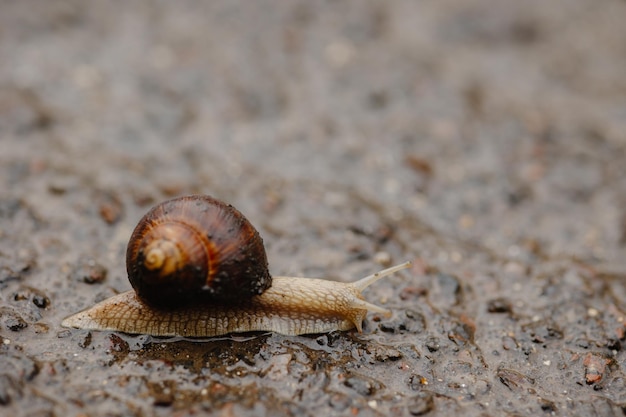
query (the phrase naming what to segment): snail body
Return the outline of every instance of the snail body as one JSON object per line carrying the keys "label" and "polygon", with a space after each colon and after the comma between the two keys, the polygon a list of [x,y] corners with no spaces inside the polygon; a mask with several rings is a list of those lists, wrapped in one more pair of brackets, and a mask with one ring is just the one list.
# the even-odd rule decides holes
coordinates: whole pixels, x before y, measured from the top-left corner
{"label": "snail body", "polygon": [[63,320],[62,326],[83,329],[120,331],[127,333],[160,336],[208,337],[240,332],[267,331],[288,335],[319,333],[356,328],[361,333],[363,321],[368,311],[389,315],[389,311],[364,300],[361,291],[379,279],[410,266],[409,262],[389,268],[351,283],[345,283],[321,279],[270,276],[262,240],[255,228],[235,208],[209,196],[188,196],[167,201],[155,207],[140,221],[132,235],[127,250],[127,270],[133,290],[116,295]]}

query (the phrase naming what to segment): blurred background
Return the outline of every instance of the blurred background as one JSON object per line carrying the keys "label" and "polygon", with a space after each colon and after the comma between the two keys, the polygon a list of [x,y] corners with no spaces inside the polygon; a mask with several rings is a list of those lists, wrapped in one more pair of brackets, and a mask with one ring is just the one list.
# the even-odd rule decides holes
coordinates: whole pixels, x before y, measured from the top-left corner
{"label": "blurred background", "polygon": [[[6,367],[0,367],[0,403],[13,415],[152,415],[177,410],[183,415],[203,409],[224,415],[296,413],[314,406],[329,413],[353,410],[369,415],[419,411],[442,415],[453,408],[474,416],[484,408],[534,416],[536,411],[582,410],[580,415],[624,410],[623,378],[624,354],[608,341],[624,341],[626,248],[626,3],[622,1],[351,1],[89,2],[85,1],[0,1],[0,327]],[[411,332],[400,312],[388,324],[369,324],[369,338],[336,342],[374,379],[346,384],[353,366],[340,361],[323,369],[327,378],[339,377],[338,386],[293,374],[293,362],[310,371],[319,353],[315,338],[303,342],[305,361],[294,352],[284,371],[264,386],[256,370],[284,369],[258,351],[291,352],[290,340],[274,336],[252,349],[256,372],[248,369],[249,387],[266,386],[271,395],[243,389],[228,369],[210,375],[201,369],[222,357],[203,350],[199,369],[177,361],[180,353],[208,349],[191,343],[168,344],[161,352],[145,340],[62,330],[60,318],[129,287],[123,262],[126,242],[136,222],[151,206],[167,198],[190,193],[210,194],[233,204],[253,222],[266,241],[271,271],[278,275],[324,276],[347,281],[396,262],[414,260],[414,269],[371,290],[372,300],[387,299],[394,311],[416,310],[425,324]],[[354,343],[364,340],[388,353],[392,348],[401,355],[391,362],[356,353]],[[171,378],[153,374],[145,357],[166,358],[177,373]],[[600,395],[588,386],[589,365],[605,364]],[[501,322],[486,307],[507,296]],[[464,341],[449,335],[456,322],[469,334]],[[284,387],[300,385],[320,394],[311,397]],[[141,376],[138,383],[117,379],[125,370]],[[562,337],[536,337],[558,326]],[[211,395],[217,383],[226,391],[219,401]],[[434,337],[441,349],[432,350],[425,335]],[[458,361],[470,364],[469,370],[450,369]],[[538,331],[523,327],[552,320]],[[488,356],[497,349],[509,351],[505,357]],[[528,360],[537,343],[545,350]],[[410,385],[422,377],[431,385]],[[512,396],[506,407],[495,400]],[[509,332],[515,343],[501,340]]]}

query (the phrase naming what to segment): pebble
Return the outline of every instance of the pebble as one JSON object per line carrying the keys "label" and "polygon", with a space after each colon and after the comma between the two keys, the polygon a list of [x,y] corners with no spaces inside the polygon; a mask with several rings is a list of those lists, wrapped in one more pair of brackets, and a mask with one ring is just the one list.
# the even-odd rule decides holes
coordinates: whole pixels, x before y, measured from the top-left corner
{"label": "pebble", "polygon": [[86,262],[78,264],[73,271],[72,276],[74,280],[83,282],[89,284],[95,284],[102,283],[106,279],[107,273],[107,269],[103,266],[95,261],[91,260]]}
{"label": "pebble", "polygon": [[107,224],[111,225],[117,223],[123,215],[124,211],[123,206],[118,196],[115,194],[105,192],[98,195],[99,205],[99,212],[101,217]]}
{"label": "pebble", "polygon": [[414,374],[409,377],[408,381],[408,385],[412,390],[417,391],[421,390],[424,386],[428,384],[428,382],[426,378],[421,375],[417,374]]}
{"label": "pebble", "polygon": [[2,323],[3,327],[15,332],[20,331],[28,327],[28,323],[23,319],[21,315],[9,307],[4,307],[0,309],[0,319]]}
{"label": "pebble", "polygon": [[433,336],[434,337],[429,337],[426,341],[425,345],[429,352],[435,352],[439,350],[441,346],[440,347],[439,339]]}
{"label": "pebble", "polygon": [[611,360],[603,357],[599,355],[592,353],[587,353],[583,361],[586,383],[589,384],[593,384],[598,382],[605,376],[606,366],[610,364]]}
{"label": "pebble", "polygon": [[50,300],[43,291],[31,287],[25,286],[21,286],[13,295],[13,300],[18,301],[31,300],[35,306],[42,309],[48,307],[50,304]]}
{"label": "pebble", "polygon": [[512,313],[512,306],[509,300],[505,298],[497,298],[488,301],[487,306],[487,311],[490,313]]}
{"label": "pebble", "polygon": [[496,375],[502,384],[503,384],[511,390],[514,391],[518,390],[521,391],[536,383],[535,382],[534,379],[529,377],[526,375],[514,370],[503,368],[497,369]]}

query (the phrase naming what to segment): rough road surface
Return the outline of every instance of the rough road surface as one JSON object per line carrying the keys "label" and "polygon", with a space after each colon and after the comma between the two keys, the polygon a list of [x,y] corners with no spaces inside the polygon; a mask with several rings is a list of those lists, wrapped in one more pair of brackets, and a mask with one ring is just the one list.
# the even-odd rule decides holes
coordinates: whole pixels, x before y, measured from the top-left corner
{"label": "rough road surface", "polygon": [[[367,2],[347,1],[102,2],[0,1],[0,416],[302,416],[347,415],[370,416],[620,416],[626,413],[626,6],[623,0],[498,1],[470,0]],[[394,311],[391,319],[369,314],[363,331],[294,337],[256,334],[200,342],[63,329],[61,319],[129,287],[124,266],[125,243],[138,219],[153,205],[171,196],[208,193],[236,205],[254,224],[265,239],[272,273],[352,280],[392,264],[412,259],[414,267],[368,288],[365,298]]]}

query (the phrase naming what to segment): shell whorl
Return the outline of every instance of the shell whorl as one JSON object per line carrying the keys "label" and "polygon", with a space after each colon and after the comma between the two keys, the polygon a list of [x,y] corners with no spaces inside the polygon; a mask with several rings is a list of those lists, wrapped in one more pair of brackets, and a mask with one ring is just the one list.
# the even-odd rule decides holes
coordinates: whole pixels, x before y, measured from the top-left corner
{"label": "shell whorl", "polygon": [[240,212],[231,206],[207,196],[189,196],[170,200],[156,206],[143,217],[135,229],[130,239],[127,251],[127,270],[129,279],[139,298],[151,305],[162,307],[173,307],[200,302],[218,303],[245,299],[261,293],[272,284],[262,239],[256,230]]}
{"label": "shell whorl", "polygon": [[173,273],[181,267],[180,264],[183,256],[178,245],[170,240],[160,239],[149,243],[143,251],[144,255],[144,267],[149,270],[158,272],[160,276],[166,276]]}

